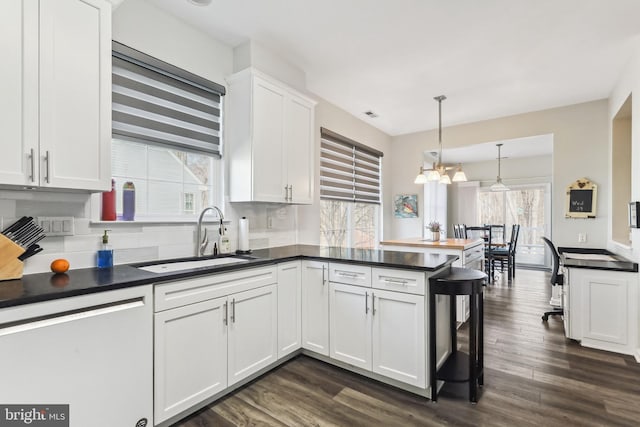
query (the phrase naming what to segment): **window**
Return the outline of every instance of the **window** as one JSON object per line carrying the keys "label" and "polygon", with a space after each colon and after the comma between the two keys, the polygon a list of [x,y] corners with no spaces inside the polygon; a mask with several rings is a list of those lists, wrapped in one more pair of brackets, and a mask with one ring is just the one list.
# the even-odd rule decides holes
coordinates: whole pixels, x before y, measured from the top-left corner
{"label": "window", "polygon": [[379,240],[381,185],[381,161],[382,153],[362,145],[347,138],[322,128],[321,132],[320,187],[320,244],[328,246],[366,248],[374,248]]}
{"label": "window", "polygon": [[195,194],[193,193],[184,193],[184,209],[185,213],[195,213],[195,209],[194,198]]}
{"label": "window", "polygon": [[[225,93],[224,87],[199,77],[118,43],[113,42],[112,109],[112,173],[118,191],[127,180],[134,184],[136,191],[136,218],[171,219],[189,216],[211,204],[221,205],[222,185],[221,132],[222,97]],[[122,200],[118,197],[116,209],[119,216],[122,211]]]}

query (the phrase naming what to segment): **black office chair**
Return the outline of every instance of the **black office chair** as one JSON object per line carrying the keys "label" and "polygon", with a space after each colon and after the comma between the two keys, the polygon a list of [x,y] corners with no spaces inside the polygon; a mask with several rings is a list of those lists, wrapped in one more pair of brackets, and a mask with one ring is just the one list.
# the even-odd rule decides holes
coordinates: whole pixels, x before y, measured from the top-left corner
{"label": "black office chair", "polygon": [[[560,261],[558,253],[555,247],[551,241],[544,237],[540,237],[548,247],[551,253],[553,266],[552,267],[552,272],[550,282],[552,287],[555,286],[563,286],[564,279],[563,275],[559,271]],[[545,312],[542,317],[542,321],[547,321],[549,316],[554,315],[563,315],[564,313],[562,308],[555,308],[554,310]]]}

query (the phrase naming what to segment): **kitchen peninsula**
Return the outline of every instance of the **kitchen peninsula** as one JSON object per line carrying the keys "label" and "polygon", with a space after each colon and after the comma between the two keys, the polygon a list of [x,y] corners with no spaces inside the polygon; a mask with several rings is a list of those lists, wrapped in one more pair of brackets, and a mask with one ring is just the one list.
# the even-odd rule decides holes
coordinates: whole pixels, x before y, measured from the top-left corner
{"label": "kitchen peninsula", "polygon": [[[415,252],[427,254],[437,254],[454,255],[458,257],[453,266],[476,269],[481,269],[481,264],[483,259],[484,243],[482,239],[458,239],[450,238],[437,241],[417,237],[415,238],[410,238],[380,241],[380,245],[385,249],[404,252]],[[456,314],[457,318],[457,322],[462,323],[468,319],[469,315],[468,296],[458,296]]]}
{"label": "kitchen peninsula", "polygon": [[[35,400],[68,404],[76,425],[170,425],[301,353],[428,398],[431,392],[427,356],[432,345],[436,347],[438,366],[444,362],[451,351],[449,328],[439,329],[436,342],[429,341],[427,303],[429,278],[447,270],[457,257],[449,255],[297,245],[255,250],[250,256],[221,256],[231,261],[213,266],[154,273],[139,267],[193,261],[189,259],[150,262],[136,265],[117,265],[110,269],[73,269],[62,275],[41,274],[25,275],[22,279],[0,283],[0,366],[11,366],[3,378],[0,401],[11,404]],[[446,325],[449,314],[447,298],[438,302],[438,325]],[[85,392],[98,382],[102,386],[93,393]],[[104,407],[119,409],[103,412]]]}

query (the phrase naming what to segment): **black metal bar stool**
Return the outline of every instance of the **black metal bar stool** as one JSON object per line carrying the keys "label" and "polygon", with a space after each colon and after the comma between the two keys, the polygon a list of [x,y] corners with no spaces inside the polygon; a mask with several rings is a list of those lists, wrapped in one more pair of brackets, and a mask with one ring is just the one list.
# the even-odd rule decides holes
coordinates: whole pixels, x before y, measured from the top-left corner
{"label": "black metal bar stool", "polygon": [[[449,271],[429,279],[429,309],[430,323],[429,327],[430,351],[431,401],[437,401],[437,381],[442,380],[446,382],[469,382],[469,400],[475,404],[478,398],[477,387],[483,385],[483,284],[487,278],[486,274],[478,270],[451,267]],[[437,370],[436,349],[436,295],[448,295],[450,299],[450,313],[451,353],[441,367]],[[456,307],[456,299],[457,295],[470,295],[469,344],[468,353],[457,350]]]}

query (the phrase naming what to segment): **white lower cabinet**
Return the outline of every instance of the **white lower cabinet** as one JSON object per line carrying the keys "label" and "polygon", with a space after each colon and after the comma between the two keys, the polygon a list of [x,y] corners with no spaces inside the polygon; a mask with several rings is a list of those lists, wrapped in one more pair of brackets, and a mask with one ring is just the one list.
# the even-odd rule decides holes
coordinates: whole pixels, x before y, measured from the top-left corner
{"label": "white lower cabinet", "polygon": [[301,291],[302,297],[302,347],[322,355],[329,356],[329,296],[328,273],[328,263],[315,261],[305,261],[302,261],[302,287]]}
{"label": "white lower cabinet", "polygon": [[638,302],[638,273],[576,268],[567,268],[568,275],[565,279],[564,299],[565,307],[565,333],[568,337],[581,341],[582,345],[609,351],[633,355],[637,348],[638,334],[637,318]]}
{"label": "white lower cabinet", "polygon": [[278,358],[281,358],[301,348],[302,338],[301,331],[302,329],[301,312],[301,261],[294,261],[278,264]]}
{"label": "white lower cabinet", "polygon": [[207,398],[214,395],[227,387],[227,339],[226,310],[227,298],[223,297],[158,313],[155,316],[155,414],[156,423],[162,421],[185,410]]}
{"label": "white lower cabinet", "polygon": [[277,360],[277,285],[270,285],[229,296],[229,324],[228,347],[228,386],[232,385],[265,367]]}
{"label": "white lower cabinet", "polygon": [[[353,366],[370,371],[401,382],[422,388],[426,387],[426,367],[425,284],[426,280],[424,272],[406,271],[393,269],[373,268],[371,272],[363,271],[363,266],[356,266],[358,273],[367,275],[373,281],[362,281],[362,286],[330,282],[330,357]],[[351,278],[348,267],[340,265],[345,277]],[[330,266],[332,272],[335,266]]]}
{"label": "white lower cabinet", "polygon": [[204,401],[276,361],[277,355],[277,272],[275,267],[263,267],[155,285],[155,343],[154,368],[155,390],[154,412],[156,424],[163,422]]}
{"label": "white lower cabinet", "polygon": [[378,290],[374,290],[372,296],[372,304],[374,309],[372,313],[372,371],[399,381],[419,387],[425,387],[426,383],[425,334],[425,303],[424,296]]}
{"label": "white lower cabinet", "polygon": [[372,368],[371,350],[372,334],[372,313],[369,304],[372,289],[362,287],[337,283],[330,283],[330,357],[357,367],[368,370]]}
{"label": "white lower cabinet", "polygon": [[[3,368],[0,390],[1,405],[17,404],[26,408],[55,404],[69,405],[69,427],[93,426],[102,427],[143,425],[143,419],[153,426],[152,285],[136,287],[0,309],[0,364]],[[23,425],[28,423],[17,422],[8,424]]]}

